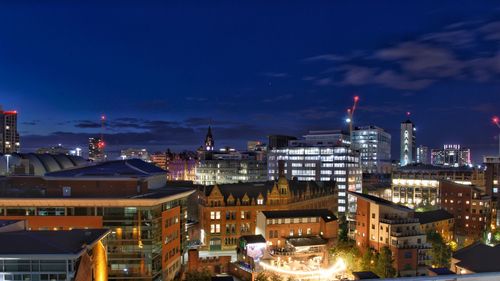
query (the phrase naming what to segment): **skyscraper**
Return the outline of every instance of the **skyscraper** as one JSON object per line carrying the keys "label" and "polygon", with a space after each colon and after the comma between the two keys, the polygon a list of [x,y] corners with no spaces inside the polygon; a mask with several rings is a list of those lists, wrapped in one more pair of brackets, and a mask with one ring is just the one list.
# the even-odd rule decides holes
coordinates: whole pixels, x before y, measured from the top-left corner
{"label": "skyscraper", "polygon": [[17,111],[3,111],[0,106],[0,153],[7,154],[21,151],[20,150],[20,140],[19,135],[17,129]]}
{"label": "skyscraper", "polygon": [[400,140],[401,138],[400,151],[400,165],[405,166],[409,164],[415,163],[416,159],[416,129],[413,123],[409,119],[401,123],[401,133]]}
{"label": "skyscraper", "polygon": [[89,152],[89,160],[98,162],[103,161],[107,158],[104,152],[105,144],[103,140],[99,137],[95,137],[93,138],[89,138],[89,144],[88,148]]}
{"label": "skyscraper", "polygon": [[364,173],[389,173],[391,169],[391,135],[383,130],[384,129],[374,126],[364,126],[362,127],[356,127],[352,134],[353,138],[352,145],[354,149],[360,151],[361,166]]}

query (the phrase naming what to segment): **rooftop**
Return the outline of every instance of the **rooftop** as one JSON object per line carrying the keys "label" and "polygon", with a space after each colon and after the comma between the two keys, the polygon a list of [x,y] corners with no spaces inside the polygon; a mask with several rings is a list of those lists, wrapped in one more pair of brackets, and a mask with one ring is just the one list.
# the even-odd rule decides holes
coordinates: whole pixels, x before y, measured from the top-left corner
{"label": "rooftop", "polygon": [[128,178],[147,177],[157,175],[166,174],[166,171],[152,164],[139,159],[130,159],[128,160],[120,160],[103,162],[94,165],[64,170],[45,174],[46,178],[77,178],[88,177],[92,178],[95,177],[118,178]]}
{"label": "rooftop", "polygon": [[263,243],[267,243],[266,242],[265,238],[261,235],[243,235],[245,236],[241,236],[240,239],[246,241],[247,244]]}
{"label": "rooftop", "polygon": [[454,217],[453,215],[446,211],[442,209],[441,209],[436,210],[423,212],[416,212],[414,213],[414,217],[419,219],[420,224],[425,224],[444,220],[453,219]]}
{"label": "rooftop", "polygon": [[83,251],[86,246],[94,244],[107,235],[108,230],[104,229],[75,229],[67,231],[17,231],[0,233],[0,257],[4,257],[30,255],[77,255]]}
{"label": "rooftop", "polygon": [[453,259],[456,259],[460,261],[456,264],[459,268],[460,267],[476,273],[491,272],[500,272],[500,245],[496,245],[495,248],[478,242],[457,251],[453,255]]}
{"label": "rooftop", "polygon": [[[265,198],[267,198],[267,193],[272,190],[276,182],[274,181],[268,181],[266,182],[252,182],[229,184],[223,184],[217,185],[223,196],[225,201],[227,202],[227,198],[231,195],[235,198],[235,200],[244,198],[245,193],[251,199],[257,199],[260,193]],[[331,190],[334,186],[334,182],[322,182],[308,181],[288,180],[289,187],[292,194],[303,194],[309,189],[310,193],[322,192],[326,194],[331,194]],[[215,186],[200,187],[199,188],[204,190],[206,196],[209,196]]]}
{"label": "rooftop", "polygon": [[312,246],[325,245],[329,242],[328,241],[319,236],[312,236],[308,237],[291,237],[287,238],[287,242],[296,247]]}
{"label": "rooftop", "polygon": [[414,164],[409,164],[398,168],[397,171],[405,171],[403,172],[412,171],[443,171],[458,172],[467,171],[469,172],[474,170],[475,169],[468,166],[457,167],[443,166],[436,166],[429,164],[416,163]]}
{"label": "rooftop", "polygon": [[414,210],[412,209],[402,205],[397,204],[387,200],[374,196],[366,194],[364,194],[356,192],[348,191],[348,193],[352,195],[367,201],[377,204],[386,206],[397,209],[403,211],[410,212]]}
{"label": "rooftop", "polygon": [[379,279],[379,276],[374,273],[371,271],[363,271],[359,272],[354,272],[352,273],[355,278],[355,280],[372,279]]}
{"label": "rooftop", "polygon": [[303,210],[291,210],[269,211],[263,211],[264,216],[269,219],[284,218],[295,218],[316,217],[321,217],[326,222],[337,220],[337,218],[330,210],[326,209],[305,209]]}
{"label": "rooftop", "polygon": [[430,267],[427,269],[431,272],[432,272],[437,275],[454,275],[455,273],[448,268],[434,268]]}

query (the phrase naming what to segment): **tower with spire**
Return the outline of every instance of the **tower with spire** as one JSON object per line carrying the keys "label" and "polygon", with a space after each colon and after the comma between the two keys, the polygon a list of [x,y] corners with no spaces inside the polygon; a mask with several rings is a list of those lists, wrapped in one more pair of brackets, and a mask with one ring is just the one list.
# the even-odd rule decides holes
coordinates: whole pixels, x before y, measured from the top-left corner
{"label": "tower with spire", "polygon": [[210,127],[209,125],[208,130],[205,140],[205,146],[204,144],[205,151],[213,151],[214,149],[214,140],[212,135],[211,126]]}

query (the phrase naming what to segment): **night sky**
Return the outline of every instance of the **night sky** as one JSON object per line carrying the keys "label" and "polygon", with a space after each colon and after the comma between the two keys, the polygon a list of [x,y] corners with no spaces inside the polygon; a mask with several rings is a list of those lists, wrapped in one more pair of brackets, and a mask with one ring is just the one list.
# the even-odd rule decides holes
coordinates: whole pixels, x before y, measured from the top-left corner
{"label": "night sky", "polygon": [[234,1],[146,1],[127,2],[123,1],[4,1],[0,3],[0,103],[6,109],[19,110],[22,151],[31,151],[39,147],[61,143],[67,147],[85,146],[88,136],[99,135],[99,116],[104,113],[109,118],[106,137],[112,151],[125,147],[146,147],[152,150],[194,150],[202,143],[207,126],[211,123],[217,147],[228,145],[242,148],[252,139],[265,140],[268,134],[288,134],[300,136],[310,129],[334,129],[344,127],[345,111],[356,93],[362,98],[355,119],[356,125],[378,125],[393,135],[393,159],[399,158],[399,125],[408,110],[418,129],[417,143],[434,148],[449,142],[471,147],[474,160],[478,161],[484,154],[496,154],[499,131],[490,122],[492,115],[500,115],[500,5],[494,1],[393,1]]}

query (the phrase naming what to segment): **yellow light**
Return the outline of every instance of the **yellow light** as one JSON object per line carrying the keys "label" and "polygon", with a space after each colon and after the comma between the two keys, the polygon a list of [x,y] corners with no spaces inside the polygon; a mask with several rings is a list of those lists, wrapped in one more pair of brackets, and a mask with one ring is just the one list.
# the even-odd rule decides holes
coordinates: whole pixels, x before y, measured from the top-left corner
{"label": "yellow light", "polygon": [[347,267],[344,261],[340,257],[332,267],[324,269],[311,271],[305,271],[289,270],[265,263],[261,261],[260,264],[264,269],[273,272],[290,275],[298,277],[302,279],[307,279],[321,277],[326,277],[330,276],[330,277],[334,274],[345,271]]}

